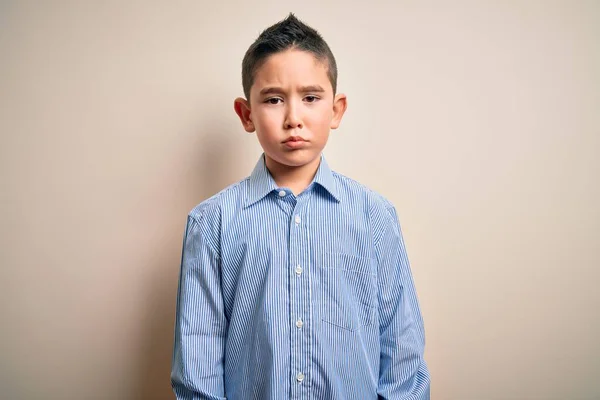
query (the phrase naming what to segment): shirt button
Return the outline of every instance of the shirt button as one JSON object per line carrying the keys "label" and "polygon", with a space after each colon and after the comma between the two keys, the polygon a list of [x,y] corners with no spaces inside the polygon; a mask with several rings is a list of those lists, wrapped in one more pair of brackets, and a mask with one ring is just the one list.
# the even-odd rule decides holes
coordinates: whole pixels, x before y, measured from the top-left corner
{"label": "shirt button", "polygon": [[281,197],[284,197],[286,194],[286,192],[282,190],[283,191],[279,191],[278,195]]}
{"label": "shirt button", "polygon": [[295,222],[296,224],[300,224],[301,220],[301,217],[298,215],[296,215],[295,218]]}
{"label": "shirt button", "polygon": [[299,318],[296,322],[296,327],[298,328],[302,328],[303,326],[303,321],[300,319]]}
{"label": "shirt button", "polygon": [[303,269],[299,264],[297,267],[296,265],[295,272],[297,276],[300,276],[302,274],[303,270]]}
{"label": "shirt button", "polygon": [[296,375],[296,380],[300,383],[304,380],[305,376],[302,372],[301,372]]}

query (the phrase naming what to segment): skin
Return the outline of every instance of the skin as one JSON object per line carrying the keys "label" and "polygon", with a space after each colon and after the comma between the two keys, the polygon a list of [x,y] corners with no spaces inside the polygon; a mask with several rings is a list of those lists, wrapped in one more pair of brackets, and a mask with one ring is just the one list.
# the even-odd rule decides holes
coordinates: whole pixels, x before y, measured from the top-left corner
{"label": "skin", "polygon": [[[278,186],[290,188],[295,195],[299,194],[312,182],[320,163],[320,157],[329,137],[330,130],[338,128],[347,106],[347,100],[344,94],[334,95],[332,86],[327,75],[327,64],[316,59],[311,53],[295,49],[288,50],[271,55],[256,71],[253,84],[250,91],[250,99],[238,98],[234,100],[234,109],[247,133],[255,133],[265,154],[266,165]],[[285,143],[293,137],[295,143]]]}

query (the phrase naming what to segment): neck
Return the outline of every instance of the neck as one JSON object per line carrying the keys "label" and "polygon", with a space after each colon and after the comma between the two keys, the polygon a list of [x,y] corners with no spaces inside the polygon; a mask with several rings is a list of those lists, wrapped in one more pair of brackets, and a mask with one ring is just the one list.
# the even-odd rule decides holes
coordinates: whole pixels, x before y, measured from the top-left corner
{"label": "neck", "polygon": [[317,172],[320,162],[321,157],[319,156],[309,163],[298,167],[284,165],[276,161],[265,155],[266,166],[274,180],[279,187],[289,187],[296,196],[309,186]]}

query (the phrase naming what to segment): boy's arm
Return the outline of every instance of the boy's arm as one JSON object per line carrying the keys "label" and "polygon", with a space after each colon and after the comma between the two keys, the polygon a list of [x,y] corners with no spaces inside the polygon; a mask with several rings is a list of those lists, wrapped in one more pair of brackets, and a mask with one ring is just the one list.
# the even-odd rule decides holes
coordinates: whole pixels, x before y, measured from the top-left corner
{"label": "boy's arm", "polygon": [[220,280],[220,259],[208,225],[201,216],[198,220],[189,215],[184,239],[177,299],[174,346],[172,363],[171,384],[178,400],[225,400],[223,374],[224,344],[227,322],[225,316]]}
{"label": "boy's arm", "polygon": [[423,321],[421,315],[399,222],[395,209],[392,206],[389,210],[391,218],[385,218],[383,232],[375,246],[379,265],[378,286],[380,325],[380,365],[378,389],[379,399],[402,400],[428,400],[430,396],[430,377],[423,356],[425,342]]}

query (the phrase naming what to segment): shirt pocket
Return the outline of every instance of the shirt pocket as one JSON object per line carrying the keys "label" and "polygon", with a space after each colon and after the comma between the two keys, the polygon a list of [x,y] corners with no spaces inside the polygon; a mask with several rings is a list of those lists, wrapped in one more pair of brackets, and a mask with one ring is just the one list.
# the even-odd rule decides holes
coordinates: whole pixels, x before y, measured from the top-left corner
{"label": "shirt pocket", "polygon": [[351,331],[355,331],[375,323],[377,303],[377,280],[375,260],[342,253],[324,253],[322,263],[322,320],[327,323]]}

